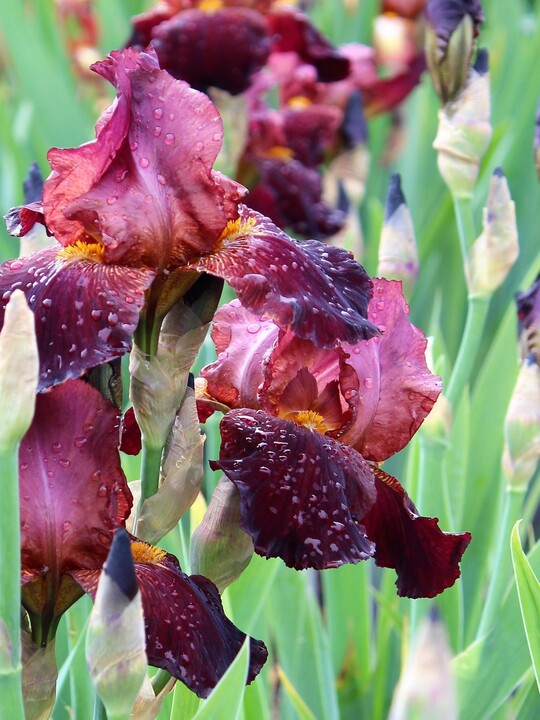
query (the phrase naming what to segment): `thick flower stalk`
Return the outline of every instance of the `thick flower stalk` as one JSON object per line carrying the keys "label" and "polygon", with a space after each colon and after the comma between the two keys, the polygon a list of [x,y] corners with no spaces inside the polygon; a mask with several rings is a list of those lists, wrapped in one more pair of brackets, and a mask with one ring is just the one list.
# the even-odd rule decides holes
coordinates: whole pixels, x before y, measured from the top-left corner
{"label": "thick flower stalk", "polygon": [[396,568],[398,593],[409,597],[434,596],[453,583],[459,574],[458,562],[470,539],[469,534],[453,535],[440,532],[435,519],[421,518],[398,481],[376,465],[405,446],[431,408],[440,391],[440,379],[430,374],[424,360],[425,338],[408,321],[406,308],[398,283],[377,280],[367,316],[381,330],[381,337],[351,345],[343,343],[331,350],[323,350],[272,323],[251,314],[236,301],[217,312],[213,335],[219,359],[201,372],[206,382],[206,395],[200,403],[203,418],[214,409],[216,403],[232,408],[221,421],[222,446],[219,460],[211,465],[224,471],[239,491],[241,506],[241,528],[251,535],[257,553],[268,557],[279,556],[291,567],[323,569],[374,556],[378,565]]}

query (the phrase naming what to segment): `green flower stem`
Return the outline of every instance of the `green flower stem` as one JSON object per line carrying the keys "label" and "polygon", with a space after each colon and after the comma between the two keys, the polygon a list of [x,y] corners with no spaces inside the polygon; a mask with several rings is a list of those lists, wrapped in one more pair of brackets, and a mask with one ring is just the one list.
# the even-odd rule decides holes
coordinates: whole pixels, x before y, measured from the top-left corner
{"label": "green flower stem", "polygon": [[497,542],[489,587],[476,637],[478,639],[485,635],[493,626],[502,600],[503,594],[509,582],[511,565],[510,544],[510,536],[512,528],[521,515],[522,507],[525,494],[525,488],[521,489],[506,488],[503,503],[502,516],[497,528]]}
{"label": "green flower stem", "polygon": [[171,677],[171,674],[167,671],[163,669],[159,669],[153,677],[151,681],[152,687],[156,696],[162,691]]}
{"label": "green flower stem", "polygon": [[0,466],[2,470],[2,521],[0,525],[0,546],[3,550],[0,554],[0,706],[7,717],[24,718],[22,690],[22,673],[20,640],[21,604],[20,575],[21,571],[18,460],[19,443],[14,443],[11,447],[0,448]]}
{"label": "green flower stem", "polygon": [[94,705],[93,720],[108,720],[106,711],[104,706],[101,700],[97,694],[96,695]]}
{"label": "green flower stem", "polygon": [[476,236],[475,232],[472,208],[472,198],[460,198],[454,197],[453,200],[456,220],[465,277],[468,282],[469,275],[469,250]]}
{"label": "green flower stem", "polygon": [[454,410],[457,406],[464,389],[471,377],[471,373],[475,362],[480,344],[489,306],[490,296],[469,296],[467,318],[464,331],[457,358],[446,391],[446,396]]}
{"label": "green flower stem", "polygon": [[162,454],[162,448],[157,448],[148,446],[143,437],[142,445],[141,468],[141,495],[134,522],[133,532],[136,535],[138,521],[144,501],[158,492],[159,476]]}

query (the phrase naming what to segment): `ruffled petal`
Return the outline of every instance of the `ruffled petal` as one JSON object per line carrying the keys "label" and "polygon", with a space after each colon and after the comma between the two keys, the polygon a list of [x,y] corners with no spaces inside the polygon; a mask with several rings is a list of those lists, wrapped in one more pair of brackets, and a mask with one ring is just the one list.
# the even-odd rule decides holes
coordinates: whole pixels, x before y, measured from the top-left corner
{"label": "ruffled petal", "polygon": [[323,200],[322,175],[316,170],[306,166],[294,159],[288,160],[265,159],[257,162],[260,180],[252,189],[246,201],[250,207],[269,216],[275,224],[282,228],[289,228],[302,237],[321,240],[333,236],[342,228],[345,221],[345,214],[339,209],[333,208]]}
{"label": "ruffled petal", "polygon": [[[187,576],[182,572],[173,556],[168,555],[158,564],[139,562],[135,559],[135,570],[142,596],[146,636],[146,648],[149,664],[166,670],[181,681],[200,697],[206,697],[222,676],[236,656],[246,637],[225,615],[217,588],[207,579],[201,576]],[[250,663],[248,683],[254,679],[266,661],[267,651],[263,643],[252,638],[250,642]],[[84,590],[94,597],[99,574],[79,572],[74,575]]]}
{"label": "ruffled petal", "polygon": [[296,52],[303,61],[312,65],[316,68],[319,81],[324,82],[334,82],[342,79],[347,76],[350,68],[349,63],[311,23],[308,17],[301,12],[292,10],[285,10],[269,14],[267,20],[272,31],[277,37],[272,48],[274,52]]}
{"label": "ruffled petal", "polygon": [[243,92],[249,87],[253,74],[264,66],[269,54],[271,42],[265,20],[261,14],[248,8],[224,8],[211,14],[197,9],[187,9],[155,27],[152,33],[152,45],[157,53],[161,66],[175,77],[184,80],[196,89],[205,91],[210,87],[220,88],[234,95]]}
{"label": "ruffled petal", "polygon": [[23,601],[40,615],[47,602],[55,604],[54,615],[59,615],[74,601],[60,591],[63,577],[75,568],[99,568],[106,558],[116,527],[125,523],[131,508],[132,496],[121,468],[118,450],[119,438],[119,418],[117,409],[103,398],[99,392],[80,379],[64,383],[37,397],[35,415],[31,426],[22,441],[19,456],[22,567],[25,579],[42,578],[24,588]]}
{"label": "ruffled petal", "polygon": [[241,500],[242,528],[252,537],[256,552],[267,557],[281,557],[288,566],[298,569],[313,568],[322,569],[360,561],[373,554],[373,546],[368,540],[360,522],[373,503],[375,496],[373,476],[370,467],[356,451],[327,437],[290,422],[275,418],[263,412],[243,409],[229,412],[221,422],[222,445],[219,462],[210,463],[213,468],[223,470],[239,491]]}
{"label": "ruffled petal", "polygon": [[278,325],[289,326],[295,334],[321,347],[334,347],[341,341],[354,342],[372,337],[378,330],[366,320],[368,302],[371,295],[371,282],[365,271],[347,251],[311,240],[300,244],[294,241],[278,229],[268,219],[241,205],[239,219],[226,229],[214,251],[192,263],[190,267],[222,277],[233,287],[243,305],[253,312],[274,319]]}
{"label": "ruffled petal", "polygon": [[104,61],[93,66],[95,71],[110,81],[117,89],[117,99],[98,121],[96,141],[68,150],[52,149],[48,156],[53,172],[44,187],[44,207],[47,224],[62,244],[70,244],[85,234],[99,239],[105,247],[106,261],[162,267],[183,263],[184,259],[209,251],[230,217],[235,216],[237,204],[246,191],[241,185],[210,169],[222,145],[222,124],[217,110],[206,96],[161,70],[153,53],[140,53],[129,49],[114,52]]}
{"label": "ruffled petal", "polygon": [[217,401],[231,408],[248,407],[257,409],[260,405],[258,399],[258,389],[263,380],[263,364],[265,357],[276,341],[280,329],[272,321],[262,319],[246,310],[237,299],[222,307],[215,314],[211,333],[218,355],[218,359],[201,370],[201,376],[207,381],[206,392]]}
{"label": "ruffled petal", "polygon": [[470,533],[466,532],[458,534],[444,533],[439,528],[437,518],[420,517],[415,507],[398,481],[375,466],[373,470],[376,480],[377,500],[363,520],[369,537],[375,544],[375,560],[377,565],[396,569],[398,595],[412,598],[433,597],[452,585],[460,575],[459,562],[471,539]]}
{"label": "ruffled petal", "polygon": [[355,447],[365,458],[381,462],[400,450],[408,443],[430,411],[442,389],[441,379],[431,373],[427,366],[425,358],[426,339],[420,330],[410,323],[408,318],[409,310],[401,291],[401,282],[373,279],[374,294],[369,306],[368,319],[381,330],[382,336],[354,346],[343,346],[350,356],[345,363],[352,368],[358,380],[358,396],[352,397],[353,423],[340,440]]}
{"label": "ruffled petal", "polygon": [[79,377],[85,370],[125,354],[130,348],[130,339],[138,323],[140,310],[144,303],[144,294],[155,274],[150,271],[101,263],[76,252],[66,254],[57,246],[47,248],[30,256],[7,262],[0,266],[0,327],[3,322],[3,313],[12,291],[18,288],[24,292],[31,309],[35,315],[40,362],[39,391],[66,379]]}

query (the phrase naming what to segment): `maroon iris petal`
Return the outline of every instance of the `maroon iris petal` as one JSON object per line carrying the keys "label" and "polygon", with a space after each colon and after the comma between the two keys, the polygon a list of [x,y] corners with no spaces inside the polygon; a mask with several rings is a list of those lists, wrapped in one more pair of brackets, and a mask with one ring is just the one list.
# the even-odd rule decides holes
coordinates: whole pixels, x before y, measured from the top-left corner
{"label": "maroon iris petal", "polygon": [[45,224],[42,205],[41,201],[35,201],[28,204],[12,208],[4,217],[6,224],[7,230],[12,236],[21,237],[27,235],[36,223]]}
{"label": "maroon iris petal", "polygon": [[274,52],[296,52],[303,61],[312,65],[317,69],[318,79],[322,82],[335,82],[346,77],[350,68],[349,63],[310,22],[309,18],[301,12],[291,11],[283,11],[268,15],[268,22],[271,29],[278,37],[272,48]]}
{"label": "maroon iris petal", "polygon": [[[161,563],[156,564],[135,561],[135,571],[142,596],[146,636],[146,648],[149,664],[166,670],[181,681],[200,697],[206,697],[215,686],[236,656],[246,637],[225,615],[217,589],[209,580],[201,576],[187,576],[182,572],[173,556],[167,554]],[[263,642],[250,638],[250,662],[248,682],[252,681],[260,671],[267,658],[267,651]],[[95,596],[99,574],[80,572],[75,575],[77,581],[90,595]]]}
{"label": "maroon iris petal", "polygon": [[314,240],[297,243],[278,229],[266,218],[240,205],[240,216],[237,222],[237,230],[227,235],[213,253],[202,257],[189,266],[199,271],[206,271],[226,279],[236,292],[243,305],[253,312],[272,318],[280,325],[289,326],[295,334],[321,347],[334,347],[341,341],[354,342],[377,335],[377,329],[365,319],[372,290],[372,284],[366,272],[350,253],[340,248],[328,246]]}
{"label": "maroon iris petal", "polygon": [[72,150],[51,149],[48,156],[54,171],[44,186],[44,206],[47,223],[62,244],[69,244],[84,234],[99,238],[105,248],[105,259],[110,262],[161,267],[182,263],[185,259],[210,250],[229,218],[236,215],[237,204],[246,191],[242,186],[211,169],[221,147],[223,134],[219,113],[207,97],[160,69],[153,53],[140,53],[130,49],[114,53],[92,68],[117,88],[118,99],[97,122],[97,140]]}
{"label": "maroon iris petal", "polygon": [[396,569],[398,595],[412,598],[433,597],[452,585],[460,575],[459,562],[471,539],[470,533],[451,534],[442,532],[439,528],[437,519],[419,516],[417,510],[398,481],[375,466],[373,470],[376,478],[377,500],[364,519],[368,536],[375,544],[375,560],[377,565]]}
{"label": "maroon iris petal", "polygon": [[372,472],[369,466],[357,452],[318,433],[259,411],[243,410],[230,411],[221,422],[222,446],[219,462],[210,463],[214,469],[221,469],[236,485],[241,497],[242,528],[252,537],[256,552],[267,557],[281,557],[288,566],[298,569],[312,568],[321,569],[357,562],[373,554],[373,548],[360,521],[371,506],[375,497]]}
{"label": "maroon iris petal", "polygon": [[75,598],[63,597],[60,589],[62,578],[74,569],[92,569],[101,567],[107,555],[116,527],[124,522],[130,512],[132,497],[120,465],[118,450],[119,436],[119,419],[117,409],[103,398],[99,392],[82,380],[72,380],[37,396],[35,415],[31,426],[22,441],[19,455],[21,534],[23,581],[28,582],[40,576],[23,591],[23,598],[31,610],[40,614],[48,603],[55,605],[52,615],[60,615]]}
{"label": "maroon iris petal", "polygon": [[265,65],[269,54],[271,42],[265,20],[261,14],[248,8],[224,8],[210,14],[196,9],[185,10],[155,28],[152,33],[152,45],[156,50],[161,66],[175,77],[184,80],[196,89],[205,91],[210,87],[220,88],[234,95],[243,92],[249,87],[252,75]]}
{"label": "maroon iris petal", "polygon": [[142,447],[141,431],[135,417],[134,409],[131,406],[125,413],[122,419],[122,426],[120,450],[127,454],[134,455],[138,455]]}
{"label": "maroon iris petal", "polygon": [[368,116],[389,111],[401,103],[419,83],[426,66],[424,54],[422,53],[413,57],[405,71],[389,78],[381,78],[370,84],[363,91],[364,110]]}
{"label": "maroon iris petal", "polygon": [[259,407],[258,390],[263,380],[263,361],[277,339],[279,328],[271,321],[263,320],[247,311],[237,299],[233,302],[220,308],[214,317],[211,335],[216,347],[218,355],[217,361],[205,367],[201,373],[207,382],[206,392],[214,399],[230,407]]}
{"label": "maroon iris petal", "polygon": [[[381,337],[372,339],[368,342],[344,347],[350,356],[344,363],[353,369],[356,378],[356,392],[349,396],[351,407],[353,411],[353,421],[340,440],[354,446],[365,458],[381,462],[402,449],[408,443],[432,408],[442,389],[441,379],[431,373],[426,363],[425,352],[427,342],[422,332],[408,321],[409,309],[401,290],[401,283],[374,278],[374,294],[369,306],[368,317],[383,333]],[[342,382],[348,380],[352,389],[352,381],[345,369],[342,376]]]}
{"label": "maroon iris petal", "polygon": [[0,326],[3,322],[3,313],[12,291],[18,288],[24,292],[30,307],[35,315],[40,362],[39,391],[66,379],[79,377],[85,370],[122,355],[130,349],[130,339],[138,323],[139,312],[144,302],[144,293],[155,275],[151,271],[105,264],[88,259],[62,257],[59,246],[47,248],[30,256],[7,262],[0,266]]}
{"label": "maroon iris petal", "polygon": [[265,159],[257,163],[260,176],[258,184],[254,186],[246,201],[255,210],[268,213],[271,218],[279,227],[292,229],[298,235],[322,240],[336,234],[343,226],[346,216],[341,210],[330,207],[322,198],[322,177],[316,169],[309,167],[294,159],[285,161],[273,159]]}

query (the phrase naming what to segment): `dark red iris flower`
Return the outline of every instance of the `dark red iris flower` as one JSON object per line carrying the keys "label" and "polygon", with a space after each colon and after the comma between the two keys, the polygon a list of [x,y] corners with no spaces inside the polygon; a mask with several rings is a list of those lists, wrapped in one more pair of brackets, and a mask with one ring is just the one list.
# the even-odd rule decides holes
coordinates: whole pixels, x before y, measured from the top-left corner
{"label": "dark red iris flower", "polygon": [[241,500],[243,529],[251,535],[257,553],[267,557],[280,556],[290,567],[324,569],[374,556],[377,565],[396,569],[398,593],[410,597],[432,597],[453,584],[459,574],[459,562],[471,535],[442,533],[436,519],[421,517],[399,482],[377,466],[405,446],[424,420],[442,389],[440,379],[430,373],[424,360],[425,338],[408,320],[408,311],[399,283],[375,279],[374,296],[369,305],[368,318],[381,329],[382,336],[325,350],[246,310],[237,300],[217,312],[212,333],[219,359],[202,371],[206,389],[199,406],[213,409],[215,403],[232,408],[221,421],[222,446],[219,460],[212,467],[223,470],[237,487]]}
{"label": "dark red iris flower", "polygon": [[307,16],[295,9],[274,7],[276,3],[271,0],[188,0],[184,2],[162,3],[133,20],[133,33],[127,45],[144,50],[149,44],[156,50],[161,66],[177,78],[189,82],[192,87],[204,91],[212,87],[223,89],[234,95],[244,92],[250,86],[253,76],[266,64],[270,51],[283,52],[293,50],[306,62],[312,65],[323,82],[342,78],[348,73],[348,62],[311,24]]}
{"label": "dark red iris flower", "polygon": [[[155,54],[128,50],[113,53],[93,69],[117,87],[117,98],[97,122],[95,140],[73,149],[52,149],[47,155],[53,171],[43,186],[43,221],[56,240],[56,244],[30,256],[0,265],[0,299],[2,312],[14,288],[22,289],[35,315],[41,366],[39,388],[44,389],[127,352],[142,309],[153,303],[154,311],[163,313],[206,272],[227,280],[247,307],[291,326],[296,333],[324,346],[369,336],[375,331],[365,318],[371,284],[364,270],[347,253],[314,242],[300,245],[278,230],[267,218],[239,204],[247,189],[211,168],[222,143],[222,121],[208,97],[160,69]],[[34,204],[10,216],[11,227],[27,230],[40,215]]]}
{"label": "dark red iris flower", "polygon": [[538,364],[540,360],[540,347],[539,343],[540,319],[540,276],[538,276],[531,286],[531,287],[516,294],[517,314],[519,326],[519,333],[522,359],[524,359],[532,354]]}
{"label": "dark red iris flower", "polygon": [[[85,592],[93,596],[116,529],[124,526],[132,505],[132,496],[121,468],[118,450],[119,420],[117,409],[102,398],[99,392],[81,380],[70,380],[37,397],[35,418],[20,447],[20,483],[23,604],[30,617],[34,639],[41,646],[53,638],[61,615]],[[132,537],[132,552],[142,597],[146,632],[146,649],[150,664],[165,669],[202,697],[208,695],[237,654],[246,636],[224,616],[218,591],[210,581],[200,576],[185,576],[175,557]],[[262,642],[251,639],[250,681],[258,674],[268,655]]]}

